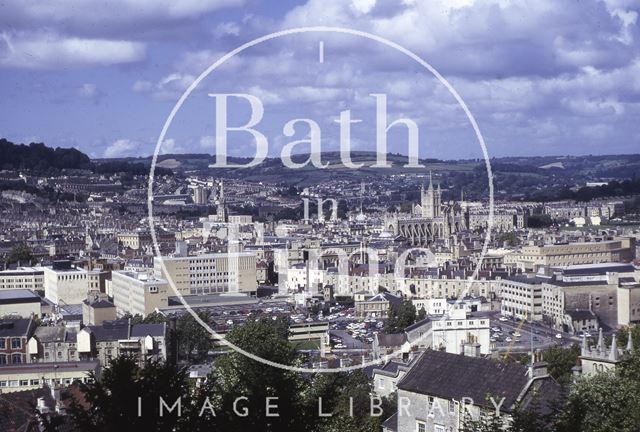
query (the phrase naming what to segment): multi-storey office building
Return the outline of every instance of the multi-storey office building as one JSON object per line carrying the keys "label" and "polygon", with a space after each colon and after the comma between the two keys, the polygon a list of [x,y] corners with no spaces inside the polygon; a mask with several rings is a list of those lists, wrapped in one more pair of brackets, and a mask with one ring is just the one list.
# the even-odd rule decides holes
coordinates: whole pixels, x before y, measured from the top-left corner
{"label": "multi-storey office building", "polygon": [[104,282],[103,273],[99,270],[88,270],[72,267],[68,261],[55,262],[53,267],[44,267],[44,285],[45,297],[55,304],[81,304],[87,297],[88,293],[104,291],[103,280]]}
{"label": "multi-storey office building", "polygon": [[35,291],[42,291],[44,288],[44,268],[40,267],[18,267],[17,269],[11,270],[0,271],[0,290],[7,289],[29,289]]}
{"label": "multi-storey office building", "polygon": [[256,255],[251,252],[233,252],[231,253],[216,253],[183,257],[162,257],[154,259],[154,273],[157,278],[165,279],[169,283],[173,282],[178,292],[182,295],[189,295],[235,293],[245,293],[255,296],[257,289]]}
{"label": "multi-storey office building", "polygon": [[521,319],[540,321],[543,315],[542,285],[545,280],[537,277],[517,276],[511,276],[501,281],[501,313],[506,316],[512,316]]}
{"label": "multi-storey office building", "polygon": [[630,262],[635,256],[635,239],[631,237],[623,237],[618,239],[596,242],[585,242],[558,244],[539,246],[523,246],[521,251],[505,256],[504,261],[505,265],[516,267],[522,270],[536,271],[542,267],[561,267],[574,265],[619,262]]}
{"label": "multi-storey office building", "polygon": [[145,316],[160,308],[164,308],[168,306],[168,297],[173,294],[166,280],[156,277],[145,272],[123,271],[113,271],[111,286],[113,297],[113,302],[117,309],[118,316],[122,316],[127,313],[134,315],[138,315]]}

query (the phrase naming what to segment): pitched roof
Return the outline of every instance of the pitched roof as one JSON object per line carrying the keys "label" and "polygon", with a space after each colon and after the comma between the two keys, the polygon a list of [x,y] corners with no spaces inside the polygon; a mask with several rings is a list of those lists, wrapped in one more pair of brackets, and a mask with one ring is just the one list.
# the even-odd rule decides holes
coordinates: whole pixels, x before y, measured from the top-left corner
{"label": "pitched roof", "polygon": [[31,390],[13,392],[0,394],[0,430],[7,432],[14,432],[32,430],[36,430],[37,420],[34,411],[38,398],[43,398],[46,405],[50,410],[54,410],[55,406],[55,402],[48,387]]}
{"label": "pitched roof", "polygon": [[493,404],[486,399],[491,395],[497,403],[504,397],[504,401],[502,406],[505,411],[510,411],[518,397],[529,381],[526,367],[516,363],[504,363],[488,359],[451,354],[442,351],[426,350],[415,365],[398,383],[399,389],[433,396],[451,400],[461,400],[465,397],[472,399],[476,405],[489,407]]}
{"label": "pitched roof", "polygon": [[15,337],[22,336],[29,337],[36,324],[30,319],[4,319],[0,321],[0,337]]}
{"label": "pitched roof", "polygon": [[153,337],[165,336],[165,325],[161,323],[153,323],[151,324],[137,324],[132,326],[131,335],[135,337],[146,336],[148,335]]}

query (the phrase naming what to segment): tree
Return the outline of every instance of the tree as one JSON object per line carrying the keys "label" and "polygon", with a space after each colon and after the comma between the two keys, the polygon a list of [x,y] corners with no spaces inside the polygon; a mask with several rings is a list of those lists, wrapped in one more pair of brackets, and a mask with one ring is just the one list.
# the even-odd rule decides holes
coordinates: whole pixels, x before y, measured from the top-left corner
{"label": "tree", "polygon": [[636,351],[619,363],[614,371],[601,372],[590,376],[580,377],[571,389],[566,407],[563,411],[557,430],[561,432],[583,431],[588,432],[606,432],[610,431],[629,432],[640,430],[640,376],[640,352]]}
{"label": "tree", "polygon": [[30,264],[34,259],[34,255],[33,257],[32,250],[25,244],[21,244],[14,246],[11,250],[7,259],[7,263],[17,263],[19,262],[23,264]]}
{"label": "tree", "polygon": [[[285,369],[267,366],[234,350],[216,361],[214,370],[210,377],[211,385],[210,394],[215,395],[219,409],[215,414],[221,430],[302,431],[308,430],[308,420],[316,417],[310,414],[301,395],[305,387],[300,373]],[[259,319],[249,318],[243,327],[235,327],[227,334],[226,339],[238,347],[261,358],[283,365],[295,365],[298,361],[294,350],[288,340],[288,327],[283,320]],[[250,414],[245,417],[238,416],[233,410],[234,401],[239,396],[247,397],[239,406],[239,410],[246,410]],[[269,411],[278,413],[278,417],[267,417],[266,398],[278,398],[270,400],[278,407]]]}
{"label": "tree", "polygon": [[636,349],[640,348],[640,325],[635,325],[631,327],[624,327],[617,331],[617,336],[618,346],[623,346],[623,347],[627,345],[628,341],[629,334],[631,334],[632,338],[633,345]]}
{"label": "tree", "polygon": [[417,314],[416,309],[411,300],[407,300],[395,305],[394,304],[390,305],[389,315],[387,321],[385,330],[387,334],[400,333],[407,327],[415,323]]}
{"label": "tree", "polygon": [[[371,401],[371,386],[367,377],[361,370],[348,373],[318,374],[313,377],[310,386],[310,391],[306,394],[307,404],[314,418],[313,424],[310,430],[320,432],[329,432],[340,431],[359,432],[378,431],[381,427],[381,423],[393,414],[396,410],[395,399],[380,398],[380,400],[373,399],[375,405],[379,402],[381,409],[374,409],[372,416]],[[332,415],[327,417],[320,417],[318,413],[320,409],[320,400],[321,402],[322,413]],[[353,417],[350,413],[353,405]]]}
{"label": "tree", "polygon": [[[208,330],[201,325],[190,313],[185,313],[177,319],[176,328],[179,357],[185,358],[189,361],[196,360],[201,360],[208,352],[212,346],[211,335]],[[204,313],[198,313],[198,315],[205,323],[210,324],[208,315]]]}
{"label": "tree", "polygon": [[[189,418],[188,411],[196,409],[191,402],[186,369],[158,362],[149,362],[141,369],[136,358],[122,356],[114,359],[103,371],[99,379],[93,374],[94,383],[79,384],[83,400],[71,399],[67,415],[76,430],[87,432],[136,431],[149,431],[170,432],[176,430],[189,430],[181,426],[185,418]],[[183,416],[178,416],[177,408],[171,412],[166,408],[160,416],[160,398],[166,401],[167,407],[171,407],[180,398]],[[59,431],[60,418],[55,417],[45,422],[47,432]]]}
{"label": "tree", "polygon": [[557,346],[553,346],[544,352],[543,358],[548,365],[548,373],[561,384],[569,384],[572,379],[572,369],[575,365],[580,354],[580,347],[575,344],[569,348],[565,348]]}

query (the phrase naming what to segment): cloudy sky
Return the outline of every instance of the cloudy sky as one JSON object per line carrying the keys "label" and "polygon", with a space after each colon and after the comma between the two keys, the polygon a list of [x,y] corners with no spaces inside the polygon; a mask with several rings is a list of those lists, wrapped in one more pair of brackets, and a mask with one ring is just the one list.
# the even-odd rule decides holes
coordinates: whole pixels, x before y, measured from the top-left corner
{"label": "cloudy sky", "polygon": [[[419,55],[450,82],[476,117],[491,156],[640,153],[640,77],[639,22],[640,0],[567,1],[547,0],[514,1],[500,0],[293,0],[121,0],[88,2],[83,0],[20,0],[0,3],[0,136],[16,142],[42,141],[51,146],[77,147],[96,158],[151,154],[164,122],[181,94],[205,69],[228,52],[249,41],[272,32],[306,26],[333,26],[364,31],[383,37]],[[299,121],[291,131],[283,127],[289,120],[307,118],[319,124],[323,151],[339,148],[339,112],[350,110],[352,119],[351,148],[375,150],[375,94],[386,94],[388,123],[400,118],[411,119],[419,126],[420,156],[447,158],[480,157],[480,148],[464,113],[449,91],[423,67],[399,51],[375,41],[348,34],[315,32],[279,37],[244,50],[204,78],[184,104],[167,133],[162,152],[215,153],[215,101],[208,93],[242,93],[259,97],[265,112],[256,128],[268,138],[269,154],[277,156],[286,144],[310,136],[307,124]],[[229,135],[229,154],[252,156],[255,142],[247,133],[236,132]],[[228,124],[235,127],[247,122],[251,113],[246,99],[229,100]],[[400,124],[389,130],[389,151],[407,153],[407,129]]]}

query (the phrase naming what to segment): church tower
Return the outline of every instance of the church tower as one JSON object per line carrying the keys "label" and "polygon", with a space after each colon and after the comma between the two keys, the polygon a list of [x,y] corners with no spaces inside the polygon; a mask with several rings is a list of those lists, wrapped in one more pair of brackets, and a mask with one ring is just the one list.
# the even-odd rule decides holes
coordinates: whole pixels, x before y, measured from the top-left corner
{"label": "church tower", "polygon": [[216,210],[216,219],[220,222],[227,222],[227,216],[226,201],[224,195],[224,188],[223,181],[221,178],[220,184],[220,188],[218,198],[218,202]]}
{"label": "church tower", "polygon": [[439,183],[437,189],[434,189],[433,185],[432,176],[430,172],[429,184],[428,188],[425,193],[424,186],[421,191],[421,201],[422,217],[429,218],[433,219],[442,216],[441,199],[441,189]]}

